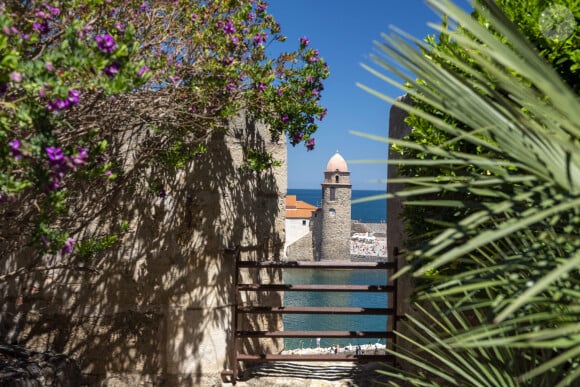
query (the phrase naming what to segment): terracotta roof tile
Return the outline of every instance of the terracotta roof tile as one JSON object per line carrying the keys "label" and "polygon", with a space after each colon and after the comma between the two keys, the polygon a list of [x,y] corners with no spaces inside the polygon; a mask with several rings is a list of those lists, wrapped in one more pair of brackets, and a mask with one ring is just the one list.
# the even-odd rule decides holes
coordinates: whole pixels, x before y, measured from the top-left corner
{"label": "terracotta roof tile", "polygon": [[312,218],[312,213],[319,209],[315,206],[310,204],[303,201],[297,200],[295,195],[286,195],[286,218]]}

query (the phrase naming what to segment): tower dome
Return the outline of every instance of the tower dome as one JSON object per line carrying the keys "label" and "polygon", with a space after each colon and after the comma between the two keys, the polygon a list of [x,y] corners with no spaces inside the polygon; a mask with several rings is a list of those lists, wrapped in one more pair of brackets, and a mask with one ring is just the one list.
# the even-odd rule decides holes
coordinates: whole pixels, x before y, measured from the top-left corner
{"label": "tower dome", "polygon": [[326,167],[326,171],[329,172],[339,171],[340,172],[348,172],[348,169],[347,164],[343,157],[342,157],[338,151],[330,158]]}
{"label": "tower dome", "polygon": [[351,196],[352,186],[350,183],[350,174],[345,160],[337,151],[329,160],[324,173],[324,181],[322,184],[322,200],[321,205],[319,235],[317,246],[320,246],[318,260],[350,260],[350,254],[351,208]]}

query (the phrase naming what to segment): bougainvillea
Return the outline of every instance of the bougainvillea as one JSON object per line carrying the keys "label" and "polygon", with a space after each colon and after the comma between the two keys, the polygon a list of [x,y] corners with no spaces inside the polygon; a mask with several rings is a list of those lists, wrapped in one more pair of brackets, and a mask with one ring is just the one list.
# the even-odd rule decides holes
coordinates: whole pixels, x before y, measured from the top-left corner
{"label": "bougainvillea", "polygon": [[[171,112],[154,104],[140,117],[160,141],[145,154],[147,160],[170,160],[177,167],[183,166],[183,157],[165,157],[178,149],[187,157],[200,157],[207,150],[203,143],[211,131],[224,130],[228,120],[243,110],[252,118],[268,123],[272,142],[288,137],[292,145],[303,143],[307,150],[313,150],[315,143],[313,134],[326,111],[320,104],[321,83],[328,75],[328,67],[305,36],[293,44],[295,51],[287,51],[272,59],[265,54],[268,44],[285,42],[280,27],[268,13],[266,2],[250,0],[213,1],[164,1],[65,0],[9,2],[0,4],[0,148],[0,203],[17,205],[19,196],[24,192],[33,199],[38,211],[34,236],[43,248],[52,252],[71,253],[76,243],[69,231],[55,228],[69,186],[79,179],[109,180],[116,178],[115,165],[122,164],[122,160],[113,160],[107,152],[107,128],[103,125],[84,125],[87,110],[99,117],[114,119],[115,111],[107,108],[107,101],[113,101],[115,95],[131,95],[134,100],[148,101],[159,95],[172,99]],[[265,167],[258,162],[265,158],[253,149],[248,155],[249,165],[259,171]],[[171,131],[163,125],[162,115],[172,117]],[[269,165],[278,165],[267,158]]]}

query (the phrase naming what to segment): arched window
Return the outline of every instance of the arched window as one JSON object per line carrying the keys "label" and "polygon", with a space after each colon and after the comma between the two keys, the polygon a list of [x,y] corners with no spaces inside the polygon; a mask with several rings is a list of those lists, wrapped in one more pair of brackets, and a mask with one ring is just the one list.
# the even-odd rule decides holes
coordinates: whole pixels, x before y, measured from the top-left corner
{"label": "arched window", "polygon": [[339,175],[336,175],[335,178],[335,183],[339,183]]}
{"label": "arched window", "polygon": [[337,214],[336,213],[335,209],[331,208],[329,211],[329,215],[332,217],[333,217]]}
{"label": "arched window", "polygon": [[335,187],[330,187],[330,189],[329,200],[332,201],[336,200],[336,198]]}

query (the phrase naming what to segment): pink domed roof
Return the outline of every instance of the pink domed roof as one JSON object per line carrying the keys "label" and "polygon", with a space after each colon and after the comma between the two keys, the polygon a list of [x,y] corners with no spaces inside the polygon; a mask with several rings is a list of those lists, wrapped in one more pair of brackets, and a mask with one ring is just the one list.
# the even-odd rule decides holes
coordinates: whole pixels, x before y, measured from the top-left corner
{"label": "pink domed roof", "polygon": [[343,157],[337,151],[331,158],[328,163],[326,169],[327,172],[333,171],[348,172],[348,169],[347,164]]}

